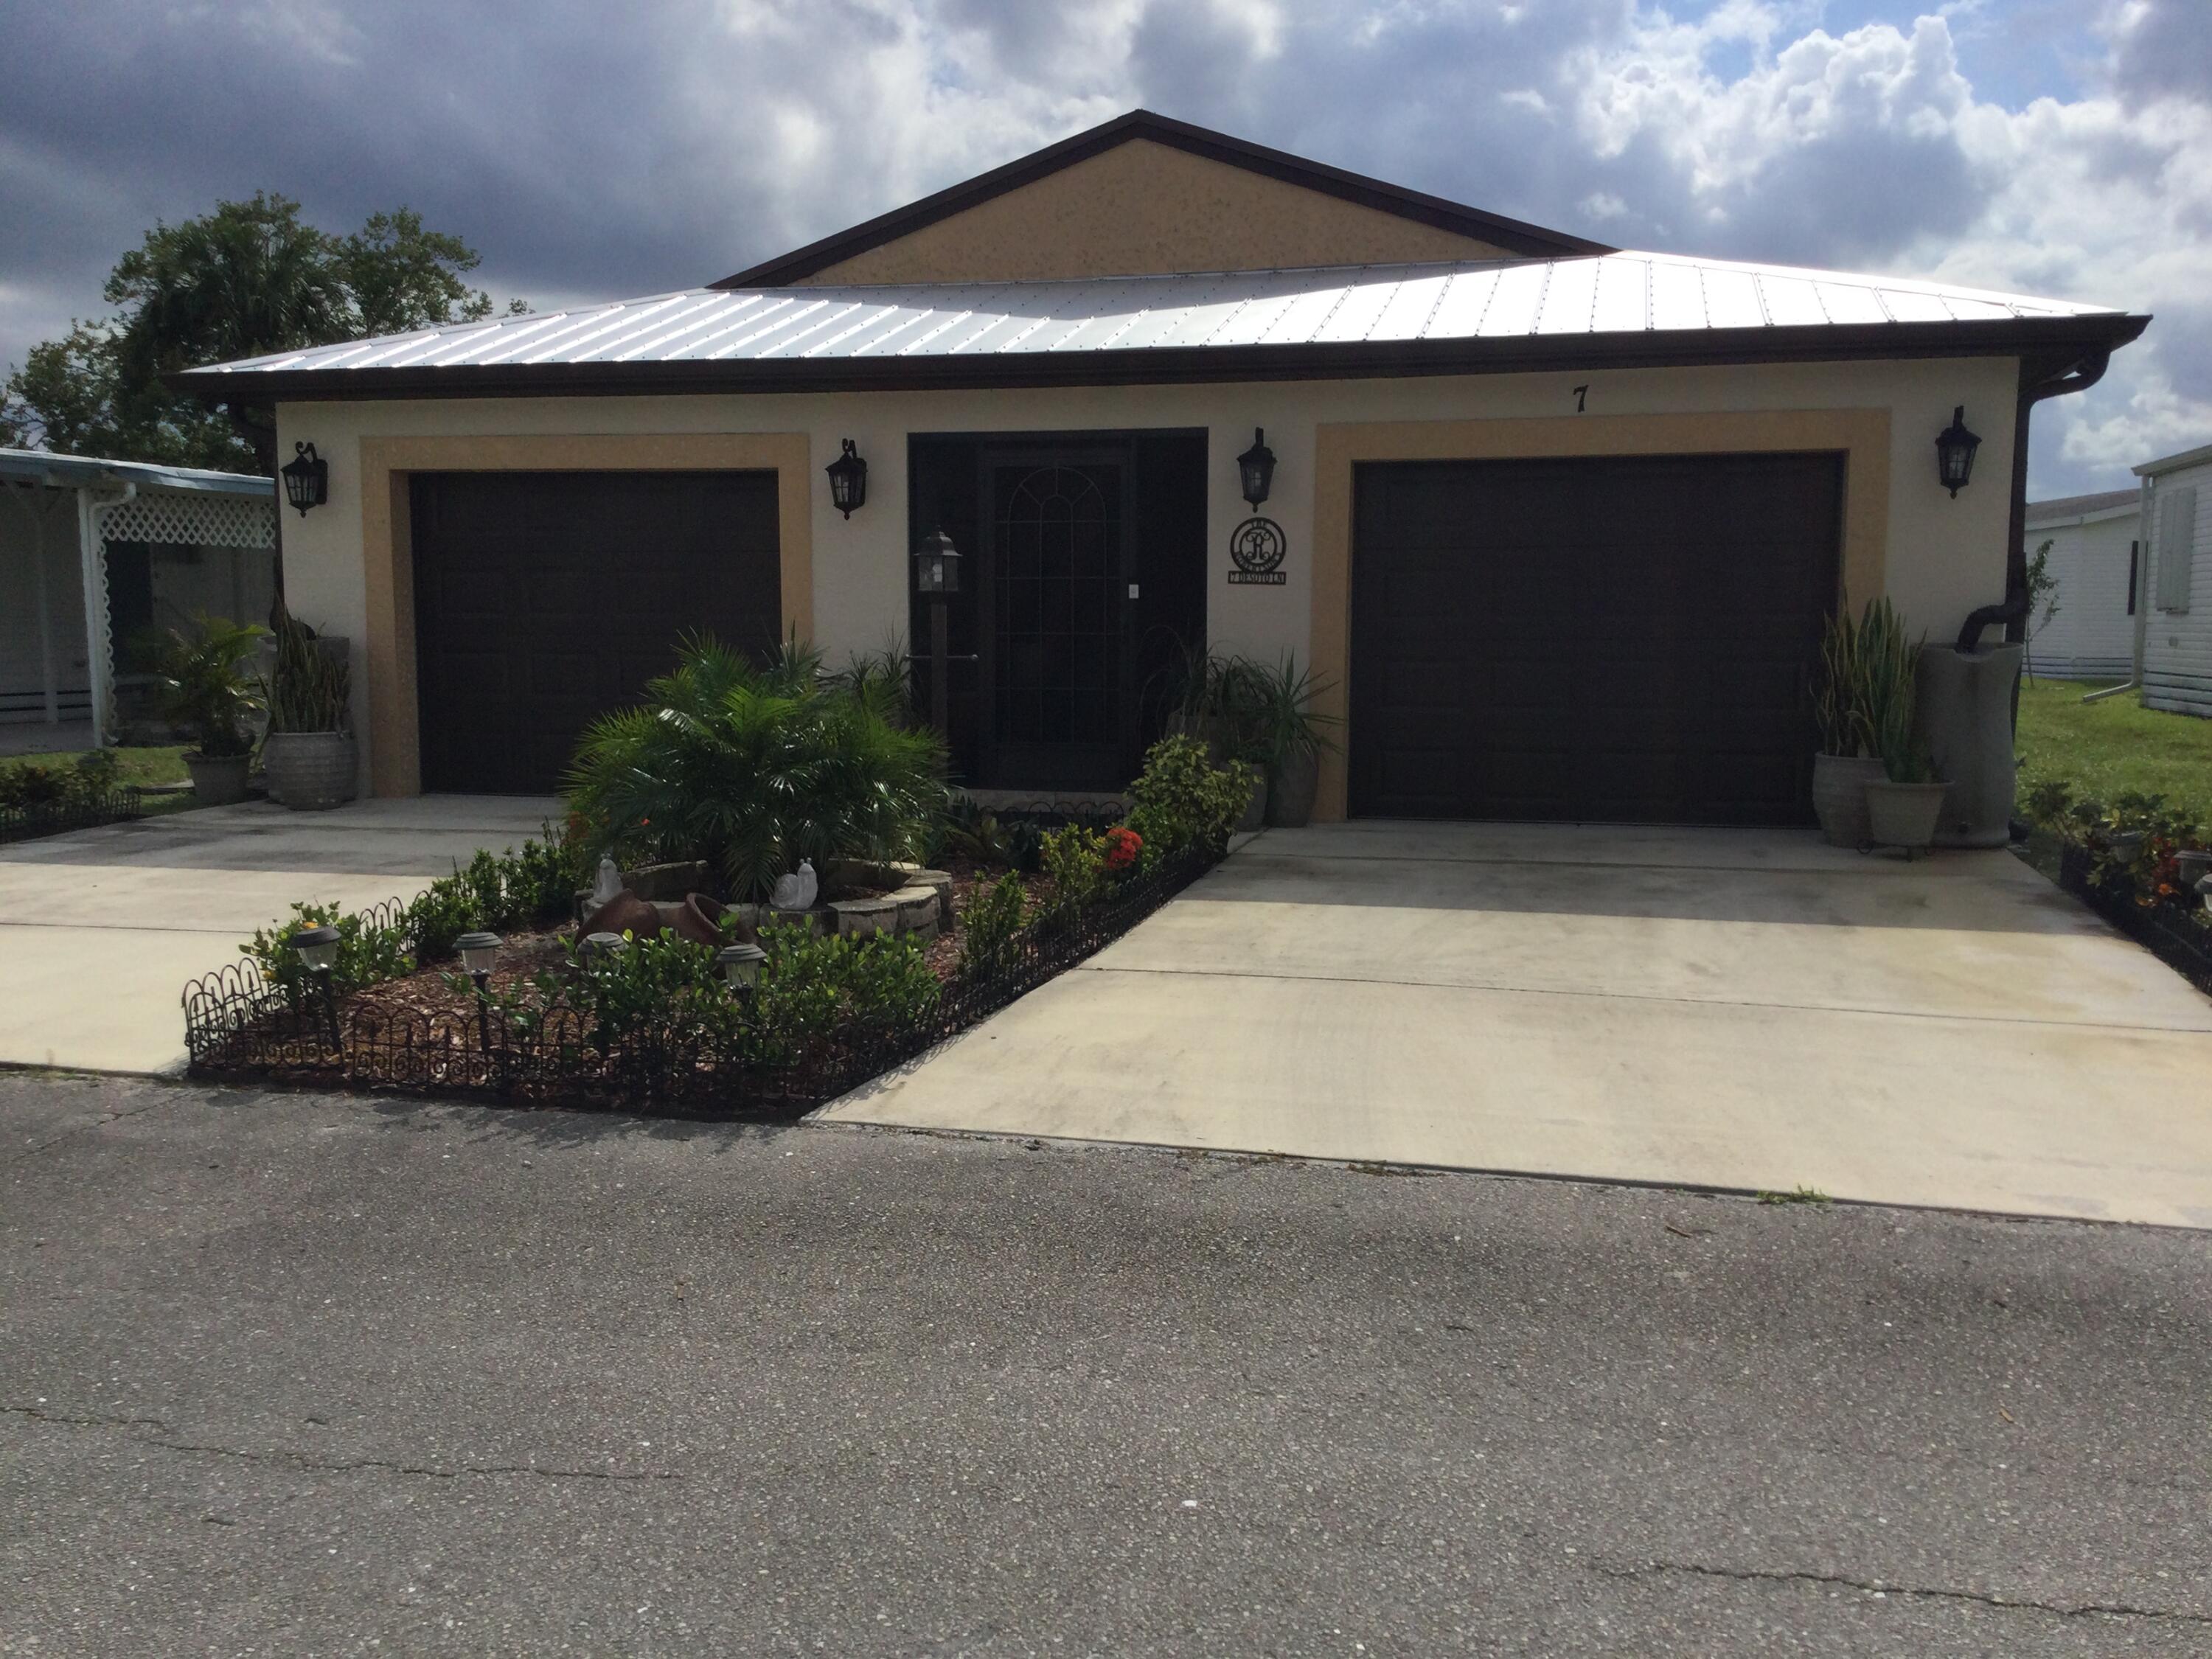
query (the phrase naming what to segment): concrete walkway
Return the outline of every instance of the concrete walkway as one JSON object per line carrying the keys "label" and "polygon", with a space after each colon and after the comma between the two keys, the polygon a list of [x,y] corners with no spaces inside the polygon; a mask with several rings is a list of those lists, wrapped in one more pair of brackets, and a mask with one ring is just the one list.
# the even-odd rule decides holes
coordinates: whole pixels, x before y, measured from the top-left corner
{"label": "concrete walkway", "polygon": [[360,802],[325,813],[295,813],[265,802],[195,811],[0,848],[0,1063],[153,1073],[180,1067],[185,1059],[180,995],[185,981],[237,959],[240,942],[304,900],[354,907],[415,893],[484,846],[501,851],[535,835],[559,809],[551,799],[442,796]]}
{"label": "concrete walkway", "polygon": [[2005,853],[1941,854],[1914,865],[1839,851],[1795,833],[1367,823],[1264,835],[1127,938],[934,1055],[836,1104],[826,1115],[847,1121],[1762,1189],[1812,1186],[1836,1197],[2212,1227],[2212,1002]]}

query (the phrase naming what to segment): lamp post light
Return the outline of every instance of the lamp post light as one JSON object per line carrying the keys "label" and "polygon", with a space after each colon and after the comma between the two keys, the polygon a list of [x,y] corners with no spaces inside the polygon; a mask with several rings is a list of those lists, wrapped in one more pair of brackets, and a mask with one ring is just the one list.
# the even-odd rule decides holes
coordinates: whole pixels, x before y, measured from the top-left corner
{"label": "lamp post light", "polygon": [[480,931],[464,933],[455,941],[464,965],[476,988],[480,1042],[481,1050],[489,1053],[486,991],[489,977],[495,967],[504,940],[495,933]]}
{"label": "lamp post light", "polygon": [[295,442],[295,459],[280,469],[287,501],[304,517],[311,507],[325,503],[328,493],[328,463],[319,456],[313,442]]}
{"label": "lamp post light", "polygon": [[717,953],[717,961],[729,986],[742,997],[750,997],[757,987],[761,969],[767,960],[767,952],[755,943],[740,942],[721,947]]}
{"label": "lamp post light", "polygon": [[959,591],[958,566],[961,556],[948,534],[940,527],[918,544],[913,555],[917,591],[930,600],[932,724],[940,734],[948,736],[948,701],[949,630],[947,599]]}
{"label": "lamp post light", "polygon": [[858,454],[854,441],[848,438],[842,441],[842,454],[825,468],[830,483],[833,503],[848,520],[854,510],[866,503],[867,463]]}
{"label": "lamp post light", "polygon": [[334,1005],[333,976],[343,938],[337,927],[320,926],[296,931],[289,940],[302,965],[315,976],[325,1017],[325,1030],[330,1048],[334,1051],[341,1046]]}
{"label": "lamp post light", "polygon": [[1237,458],[1241,486],[1245,501],[1255,509],[1269,498],[1276,461],[1274,453],[1264,443],[1264,428],[1256,427],[1253,446]]}
{"label": "lamp post light", "polygon": [[1953,423],[1936,436],[1936,443],[1938,453],[1939,480],[1954,499],[1970,481],[1975,458],[1981,439],[1965,426],[1963,404],[1955,408]]}
{"label": "lamp post light", "polygon": [[581,953],[587,961],[600,961],[609,959],[621,953],[627,948],[628,941],[625,936],[611,932],[598,932],[586,936],[582,942]]}

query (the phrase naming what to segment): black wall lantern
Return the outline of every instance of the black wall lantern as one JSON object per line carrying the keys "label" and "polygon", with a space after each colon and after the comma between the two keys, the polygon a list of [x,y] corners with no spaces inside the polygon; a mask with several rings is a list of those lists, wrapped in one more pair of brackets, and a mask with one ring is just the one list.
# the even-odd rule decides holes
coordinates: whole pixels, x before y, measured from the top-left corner
{"label": "black wall lantern", "polygon": [[328,464],[318,455],[313,442],[295,442],[295,459],[280,469],[287,501],[304,516],[311,507],[326,503],[328,489]]}
{"label": "black wall lantern", "polygon": [[1964,426],[1962,405],[1956,407],[1952,424],[1936,436],[1940,482],[1948,488],[1953,498],[1970,482],[1976,453],[1982,439]]}
{"label": "black wall lantern", "polygon": [[1243,494],[1247,501],[1255,508],[1268,499],[1277,457],[1264,443],[1264,428],[1256,428],[1254,445],[1237,458]]}
{"label": "black wall lantern", "polygon": [[842,454],[825,468],[830,479],[833,501],[847,519],[866,501],[867,464],[857,453],[854,442],[848,438],[842,441]]}

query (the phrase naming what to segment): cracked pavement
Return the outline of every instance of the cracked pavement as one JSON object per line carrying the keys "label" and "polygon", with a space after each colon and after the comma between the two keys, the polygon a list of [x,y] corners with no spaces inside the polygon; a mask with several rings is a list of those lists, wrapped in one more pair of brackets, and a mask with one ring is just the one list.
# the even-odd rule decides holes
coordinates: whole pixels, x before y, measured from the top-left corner
{"label": "cracked pavement", "polygon": [[805,1653],[2201,1655],[2212,1639],[2212,1234],[1850,1206],[1772,1206],[1657,1191],[836,1127],[741,1129],[28,1073],[0,1077],[0,1655]]}

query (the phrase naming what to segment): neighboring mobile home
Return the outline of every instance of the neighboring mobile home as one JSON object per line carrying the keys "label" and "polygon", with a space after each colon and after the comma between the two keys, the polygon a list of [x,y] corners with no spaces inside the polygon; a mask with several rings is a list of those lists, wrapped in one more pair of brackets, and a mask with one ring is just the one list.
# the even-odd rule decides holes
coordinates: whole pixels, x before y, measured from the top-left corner
{"label": "neighboring mobile home", "polygon": [[2139,490],[2125,490],[2049,500],[2027,505],[2024,556],[2031,562],[2047,544],[2047,569],[2057,584],[2031,617],[2027,664],[2034,675],[2065,678],[2125,680],[2132,677],[2141,546]]}
{"label": "neighboring mobile home", "polygon": [[[2017,586],[2027,413],[2034,400],[2086,386],[2148,320],[2119,309],[1905,281],[1616,250],[1139,112],[708,287],[212,367],[176,379],[209,399],[276,404],[283,452],[311,441],[328,465],[328,503],[286,526],[288,597],[303,619],[362,642],[356,684],[368,786],[375,793],[550,789],[585,721],[633,695],[683,629],[707,627],[758,647],[793,632],[841,656],[930,635],[910,555],[941,529],[964,556],[951,623],[951,741],[961,776],[976,787],[1103,791],[1125,781],[1163,719],[1156,690],[1182,646],[1299,658],[1327,679],[1342,743],[1325,761],[1317,813],[1758,823],[1808,819],[1806,670],[1832,608],[1885,593],[1934,639]],[[1939,480],[1936,441],[1960,412],[1981,445],[1967,488]],[[866,504],[841,514],[823,474],[849,443],[868,466]],[[1263,500],[1249,499],[1237,458],[1266,449],[1275,463]]]}
{"label": "neighboring mobile home", "polygon": [[2141,512],[2147,558],[2137,620],[2136,665],[2145,707],[2212,716],[2212,445],[2144,464],[2133,470],[2143,481]]}
{"label": "neighboring mobile home", "polygon": [[248,623],[265,618],[276,592],[274,483],[268,477],[25,450],[0,451],[0,737],[11,748],[55,750],[96,746],[109,736],[117,714],[116,692],[144,694],[149,677],[131,672],[131,647],[149,634],[185,625],[201,611]]}

